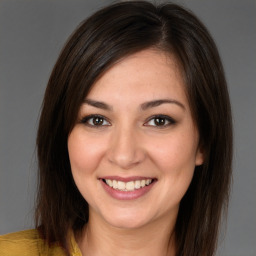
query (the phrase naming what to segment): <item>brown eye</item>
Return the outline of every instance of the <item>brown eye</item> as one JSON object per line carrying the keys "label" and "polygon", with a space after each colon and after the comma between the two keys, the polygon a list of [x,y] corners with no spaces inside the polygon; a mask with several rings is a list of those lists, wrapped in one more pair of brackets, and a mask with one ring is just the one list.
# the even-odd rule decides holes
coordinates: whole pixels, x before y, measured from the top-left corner
{"label": "brown eye", "polygon": [[144,125],[145,126],[151,126],[155,127],[162,128],[169,126],[176,123],[176,121],[172,118],[168,116],[164,115],[156,115],[158,116],[154,116],[149,119]]}
{"label": "brown eye", "polygon": [[104,119],[100,117],[94,117],[96,118],[92,118],[92,121],[93,125],[97,125],[95,126],[99,125],[102,125],[104,121]]}
{"label": "brown eye", "polygon": [[167,121],[166,118],[156,118],[154,119],[153,119],[156,126],[161,126],[165,125]]}
{"label": "brown eye", "polygon": [[90,115],[85,117],[81,120],[81,124],[82,123],[88,126],[94,127],[109,126],[111,125],[109,121],[107,121],[105,117],[98,115]]}

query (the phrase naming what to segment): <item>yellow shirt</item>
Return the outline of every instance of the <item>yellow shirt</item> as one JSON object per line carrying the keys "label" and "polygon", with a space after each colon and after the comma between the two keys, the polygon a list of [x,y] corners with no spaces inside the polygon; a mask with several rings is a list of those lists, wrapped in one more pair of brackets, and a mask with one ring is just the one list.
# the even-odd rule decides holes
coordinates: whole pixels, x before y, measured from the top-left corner
{"label": "yellow shirt", "polygon": [[[4,235],[0,235],[0,255],[3,256],[60,256],[66,256],[62,248],[58,244],[54,245],[49,248],[39,236],[38,231],[34,229],[30,229],[32,230],[27,230],[8,234]],[[71,252],[70,252],[72,256],[82,256],[81,252],[75,240],[73,232],[70,239],[71,245]]]}

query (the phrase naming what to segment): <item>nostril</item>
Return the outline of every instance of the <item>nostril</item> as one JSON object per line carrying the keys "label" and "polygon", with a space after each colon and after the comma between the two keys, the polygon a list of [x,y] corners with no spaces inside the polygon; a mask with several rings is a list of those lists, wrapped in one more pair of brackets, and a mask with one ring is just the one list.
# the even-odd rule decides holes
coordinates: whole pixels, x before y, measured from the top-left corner
{"label": "nostril", "polygon": [[136,130],[127,123],[118,127],[113,134],[113,137],[111,138],[111,142],[108,149],[107,155],[108,159],[111,163],[116,165],[124,169],[129,169],[142,162],[145,157],[145,153],[141,144],[139,140],[138,134],[136,134]]}

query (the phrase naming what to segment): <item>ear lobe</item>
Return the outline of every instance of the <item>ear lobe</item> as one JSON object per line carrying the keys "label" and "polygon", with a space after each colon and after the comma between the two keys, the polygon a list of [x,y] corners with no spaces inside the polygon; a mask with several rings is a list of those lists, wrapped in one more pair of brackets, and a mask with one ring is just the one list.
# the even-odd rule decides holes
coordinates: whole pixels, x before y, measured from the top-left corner
{"label": "ear lobe", "polygon": [[199,147],[196,153],[195,164],[197,166],[199,166],[203,164],[204,162],[204,153],[202,149],[202,147]]}

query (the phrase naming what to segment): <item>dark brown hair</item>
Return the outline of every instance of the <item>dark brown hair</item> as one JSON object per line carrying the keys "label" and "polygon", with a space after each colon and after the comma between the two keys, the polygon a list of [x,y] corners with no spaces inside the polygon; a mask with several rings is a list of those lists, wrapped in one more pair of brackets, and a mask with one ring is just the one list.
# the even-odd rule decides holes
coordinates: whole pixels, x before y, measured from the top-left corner
{"label": "dark brown hair", "polygon": [[45,94],[38,131],[37,142],[39,169],[39,181],[36,214],[36,226],[47,243],[59,242],[68,252],[67,236],[68,230],[73,229],[75,233],[82,229],[88,219],[88,204],[77,189],[72,177],[67,146],[67,138],[75,123],[80,105],[97,79],[116,62],[126,56],[147,48],[155,48],[175,56],[181,66],[186,86],[186,90],[193,117],[200,134],[200,143],[203,148],[205,160],[202,166],[196,167],[193,179],[187,192],[182,200],[175,229],[177,250],[176,255],[181,256],[190,256],[214,255],[216,247],[219,227],[222,214],[228,203],[231,175],[232,147],[232,126],[230,105],[228,93],[222,65],[216,46],[204,25],[189,11],[175,4],[168,3],[159,5],[155,5],[144,1],[130,1],[113,4],[100,10],[83,22],[71,36],[63,49],[51,74]]}

